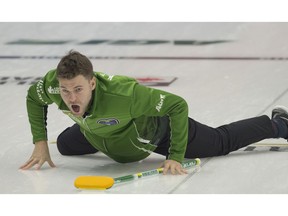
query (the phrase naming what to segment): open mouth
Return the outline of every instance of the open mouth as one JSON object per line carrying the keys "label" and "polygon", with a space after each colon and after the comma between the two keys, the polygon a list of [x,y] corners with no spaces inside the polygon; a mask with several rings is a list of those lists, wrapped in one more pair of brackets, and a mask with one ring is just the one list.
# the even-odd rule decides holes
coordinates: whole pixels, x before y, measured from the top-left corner
{"label": "open mouth", "polygon": [[77,113],[80,111],[80,106],[78,105],[72,105],[71,107],[74,112]]}

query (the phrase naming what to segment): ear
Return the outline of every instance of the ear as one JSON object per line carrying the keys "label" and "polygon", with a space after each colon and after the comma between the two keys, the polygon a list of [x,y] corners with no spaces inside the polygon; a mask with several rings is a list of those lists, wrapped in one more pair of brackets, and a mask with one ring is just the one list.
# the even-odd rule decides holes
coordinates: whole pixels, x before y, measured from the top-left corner
{"label": "ear", "polygon": [[93,77],[90,82],[90,84],[92,88],[92,90],[94,90],[96,86],[96,79],[97,78]]}

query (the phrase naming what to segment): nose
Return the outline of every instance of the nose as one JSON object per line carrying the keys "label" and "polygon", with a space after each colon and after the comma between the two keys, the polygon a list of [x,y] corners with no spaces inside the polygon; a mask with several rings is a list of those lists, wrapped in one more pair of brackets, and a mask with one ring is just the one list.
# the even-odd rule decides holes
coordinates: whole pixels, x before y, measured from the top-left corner
{"label": "nose", "polygon": [[73,92],[71,93],[70,93],[69,97],[69,101],[72,102],[72,103],[76,101],[76,96]]}

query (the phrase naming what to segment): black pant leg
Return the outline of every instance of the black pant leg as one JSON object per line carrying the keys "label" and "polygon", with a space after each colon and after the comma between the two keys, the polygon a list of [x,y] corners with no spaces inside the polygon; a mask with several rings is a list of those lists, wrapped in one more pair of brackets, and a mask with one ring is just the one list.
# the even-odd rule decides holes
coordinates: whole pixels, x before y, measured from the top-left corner
{"label": "black pant leg", "polygon": [[230,124],[224,125],[217,128],[212,128],[194,121],[196,120],[189,119],[189,138],[186,153],[186,158],[203,157],[209,157],[225,155],[233,151],[235,151],[250,144],[260,141],[264,139],[271,138],[275,137],[275,133],[272,127],[271,119],[267,116],[260,116],[235,122]]}
{"label": "black pant leg", "polygon": [[79,155],[96,153],[98,150],[93,147],[87,140],[83,134],[81,133],[79,125],[75,124],[71,127],[66,128],[58,137],[57,140],[57,145],[59,152],[63,155]]}
{"label": "black pant leg", "polygon": [[[260,141],[267,138],[271,138],[275,137],[275,133],[272,127],[271,119],[267,116],[260,116],[235,122],[230,124],[221,126],[217,128],[213,128],[206,125],[200,123],[190,118],[189,119],[189,127],[187,149],[186,148],[185,158],[200,158],[218,156],[225,155],[233,151],[235,151],[250,144]],[[155,151],[157,153],[164,155],[168,155],[168,151],[170,144],[170,134],[169,131],[163,140],[159,144]]]}

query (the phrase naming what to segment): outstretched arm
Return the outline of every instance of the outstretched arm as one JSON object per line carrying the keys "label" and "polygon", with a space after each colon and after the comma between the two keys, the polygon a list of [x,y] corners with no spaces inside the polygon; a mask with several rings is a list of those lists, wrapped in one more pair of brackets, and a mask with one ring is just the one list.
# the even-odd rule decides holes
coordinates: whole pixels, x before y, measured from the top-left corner
{"label": "outstretched arm", "polygon": [[51,160],[48,147],[47,140],[47,134],[46,125],[48,105],[53,102],[49,96],[48,97],[45,78],[47,75],[41,80],[40,80],[29,88],[26,100],[27,107],[27,111],[33,137],[33,143],[35,143],[34,150],[29,160],[19,168],[24,170],[35,166],[36,169],[40,169],[43,164],[47,161],[51,167],[55,166]]}
{"label": "outstretched arm", "polygon": [[163,165],[165,175],[169,170],[173,174],[182,174],[186,172],[182,170],[181,161],[183,161],[185,155],[188,138],[188,105],[186,101],[181,97],[161,90],[149,88],[141,85],[136,85],[134,91],[135,91],[134,100],[133,106],[131,110],[132,116],[136,118],[142,115],[151,116],[168,116],[170,123],[170,145],[168,150],[168,154],[165,161]]}

